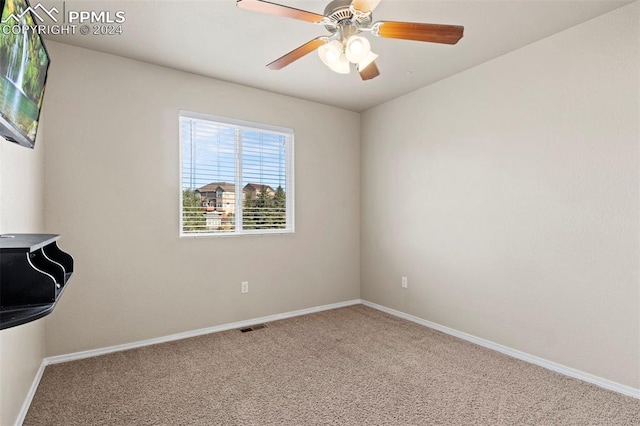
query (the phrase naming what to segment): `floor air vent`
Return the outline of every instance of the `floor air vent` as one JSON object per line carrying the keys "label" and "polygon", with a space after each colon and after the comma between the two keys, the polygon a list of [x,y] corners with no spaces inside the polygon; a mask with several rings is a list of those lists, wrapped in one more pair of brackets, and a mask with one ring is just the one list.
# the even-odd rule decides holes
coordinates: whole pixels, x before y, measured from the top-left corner
{"label": "floor air vent", "polygon": [[255,325],[239,329],[242,333],[250,332],[256,330],[263,329],[267,327],[266,324],[257,324]]}

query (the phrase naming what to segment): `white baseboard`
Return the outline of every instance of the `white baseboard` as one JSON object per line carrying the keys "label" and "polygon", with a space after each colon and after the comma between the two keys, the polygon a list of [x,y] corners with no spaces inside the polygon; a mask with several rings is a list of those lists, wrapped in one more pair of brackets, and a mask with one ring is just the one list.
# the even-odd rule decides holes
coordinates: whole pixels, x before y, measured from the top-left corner
{"label": "white baseboard", "polygon": [[34,397],[44,372],[45,368],[47,364],[45,359],[43,359],[35,376],[32,383],[28,393],[23,403],[15,423],[15,426],[22,426],[32,401]]}
{"label": "white baseboard", "polygon": [[578,370],[517,350],[457,330],[396,310],[364,300],[363,299],[362,304],[384,312],[419,324],[442,332],[513,357],[542,367],[558,373],[594,384],[600,387],[620,393],[629,396],[640,399],[640,389],[638,389],[624,385]]}
{"label": "white baseboard", "polygon": [[46,365],[60,363],[92,357],[146,346],[178,340],[207,334],[230,330],[245,327],[259,323],[263,323],[329,310],[363,303],[359,298],[353,300],[325,305],[272,315],[231,323],[185,332],[119,345],[67,354],[45,358]]}

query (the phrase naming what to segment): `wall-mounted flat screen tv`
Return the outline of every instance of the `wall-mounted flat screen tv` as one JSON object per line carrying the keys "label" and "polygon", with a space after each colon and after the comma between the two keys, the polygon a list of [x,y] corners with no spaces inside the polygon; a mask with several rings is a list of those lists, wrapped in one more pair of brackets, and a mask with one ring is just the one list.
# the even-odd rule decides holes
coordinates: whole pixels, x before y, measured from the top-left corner
{"label": "wall-mounted flat screen tv", "polygon": [[27,0],[0,0],[1,19],[0,24],[0,135],[6,139],[27,147],[33,148],[35,143],[46,80],[50,59],[40,35],[32,29],[41,22],[36,23],[29,4]]}

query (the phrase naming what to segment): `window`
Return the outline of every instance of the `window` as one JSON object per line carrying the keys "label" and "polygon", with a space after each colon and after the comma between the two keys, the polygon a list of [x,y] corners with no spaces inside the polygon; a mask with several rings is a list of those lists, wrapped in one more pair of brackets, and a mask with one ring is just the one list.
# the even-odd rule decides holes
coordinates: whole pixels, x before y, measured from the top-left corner
{"label": "window", "polygon": [[[294,231],[293,150],[294,135],[292,130],[268,125],[181,111],[180,116],[181,174],[181,197],[180,236],[202,236],[256,234],[289,233]],[[201,205],[198,194],[216,194],[216,208]]]}

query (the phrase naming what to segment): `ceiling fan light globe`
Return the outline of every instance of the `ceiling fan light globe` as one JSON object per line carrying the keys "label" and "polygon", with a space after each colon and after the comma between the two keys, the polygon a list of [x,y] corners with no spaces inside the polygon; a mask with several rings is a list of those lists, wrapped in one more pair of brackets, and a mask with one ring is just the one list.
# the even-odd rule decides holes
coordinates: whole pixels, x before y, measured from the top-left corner
{"label": "ceiling fan light globe", "polygon": [[347,58],[350,62],[354,63],[358,63],[364,59],[370,52],[370,44],[369,40],[365,38],[360,36],[355,35],[348,38],[346,43],[345,52]]}
{"label": "ceiling fan light globe", "polygon": [[349,74],[350,70],[350,64],[345,55],[341,54],[338,60],[328,65],[331,70],[337,73],[344,74]]}
{"label": "ceiling fan light globe", "polygon": [[332,50],[328,50],[326,54],[326,58],[327,62],[331,64],[335,63],[339,60],[340,56],[340,54]]}
{"label": "ceiling fan light globe", "polygon": [[327,50],[327,44],[320,46],[317,51],[319,57],[324,64],[327,65],[327,56],[326,58]]}
{"label": "ceiling fan light globe", "polygon": [[336,40],[330,42],[323,45],[318,48],[318,54],[322,62],[329,67],[340,59],[340,55],[342,54],[342,47],[341,43]]}

